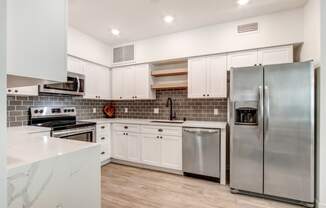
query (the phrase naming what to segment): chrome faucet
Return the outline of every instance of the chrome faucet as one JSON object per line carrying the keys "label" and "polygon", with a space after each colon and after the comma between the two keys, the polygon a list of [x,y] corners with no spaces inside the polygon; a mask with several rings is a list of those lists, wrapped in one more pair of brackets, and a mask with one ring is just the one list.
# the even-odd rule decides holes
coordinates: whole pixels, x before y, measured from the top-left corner
{"label": "chrome faucet", "polygon": [[169,97],[167,100],[166,107],[170,107],[170,111],[169,120],[171,120],[171,121],[176,118],[176,114],[173,110],[173,102],[172,98]]}

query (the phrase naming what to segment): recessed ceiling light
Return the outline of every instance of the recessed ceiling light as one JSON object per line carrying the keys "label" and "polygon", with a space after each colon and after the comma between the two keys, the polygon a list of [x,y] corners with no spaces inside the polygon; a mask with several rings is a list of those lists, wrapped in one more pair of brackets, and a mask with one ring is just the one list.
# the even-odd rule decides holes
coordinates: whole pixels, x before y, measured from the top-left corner
{"label": "recessed ceiling light", "polygon": [[248,4],[250,0],[238,0],[237,3],[241,6]]}
{"label": "recessed ceiling light", "polygon": [[118,29],[112,29],[111,32],[113,35],[118,36],[119,36],[120,32]]}
{"label": "recessed ceiling light", "polygon": [[164,21],[167,23],[172,23],[174,21],[174,17],[170,15],[168,15],[164,17]]}

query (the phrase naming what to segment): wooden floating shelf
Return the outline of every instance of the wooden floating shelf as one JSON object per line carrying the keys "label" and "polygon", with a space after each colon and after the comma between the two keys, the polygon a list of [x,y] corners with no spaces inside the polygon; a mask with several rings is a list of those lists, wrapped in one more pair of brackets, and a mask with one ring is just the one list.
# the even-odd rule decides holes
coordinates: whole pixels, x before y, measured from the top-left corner
{"label": "wooden floating shelf", "polygon": [[169,76],[184,75],[188,74],[188,72],[187,68],[179,68],[177,69],[171,69],[157,70],[153,70],[151,74],[156,77]]}
{"label": "wooden floating shelf", "polygon": [[159,83],[152,85],[152,89],[158,90],[161,89],[187,89],[188,85],[188,83],[186,82],[171,82],[167,83]]}

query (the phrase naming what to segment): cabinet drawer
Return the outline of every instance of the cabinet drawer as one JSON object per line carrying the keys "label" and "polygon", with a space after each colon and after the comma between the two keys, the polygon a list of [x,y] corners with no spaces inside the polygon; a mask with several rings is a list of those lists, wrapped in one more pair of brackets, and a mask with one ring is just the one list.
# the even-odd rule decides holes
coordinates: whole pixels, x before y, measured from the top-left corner
{"label": "cabinet drawer", "polygon": [[98,135],[106,134],[109,135],[110,133],[110,124],[98,124],[97,126],[97,130],[96,130]]}
{"label": "cabinet drawer", "polygon": [[101,149],[100,156],[101,162],[102,162],[109,159],[110,155],[109,157],[110,154],[109,149],[109,145],[108,143],[104,143],[102,144],[101,145]]}
{"label": "cabinet drawer", "polygon": [[141,128],[141,132],[144,134],[151,134],[158,135],[156,134],[163,135],[180,136],[182,135],[182,129],[178,127],[170,127],[152,126],[142,126]]}
{"label": "cabinet drawer", "polygon": [[98,134],[97,137],[97,141],[95,142],[100,143],[108,143],[110,139],[110,135],[106,134]]}
{"label": "cabinet drawer", "polygon": [[117,131],[129,132],[133,132],[138,133],[140,129],[139,125],[122,124],[114,124],[113,127],[114,130]]}

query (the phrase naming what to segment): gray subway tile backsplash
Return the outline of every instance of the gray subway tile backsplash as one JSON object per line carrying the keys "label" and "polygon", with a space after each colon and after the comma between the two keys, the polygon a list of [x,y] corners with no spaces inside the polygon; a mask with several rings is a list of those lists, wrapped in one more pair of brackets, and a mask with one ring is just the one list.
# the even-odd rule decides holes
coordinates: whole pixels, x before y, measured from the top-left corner
{"label": "gray subway tile backsplash", "polygon": [[[77,119],[81,120],[84,119],[101,118],[105,117],[103,110],[104,105],[111,103],[116,107],[116,118],[131,118],[154,119],[168,119],[169,115],[169,108],[166,107],[166,101],[169,96],[174,100],[174,108],[178,119],[186,118],[188,120],[211,121],[227,121],[227,98],[215,99],[187,99],[187,90],[157,90],[157,96],[156,100],[143,100],[121,101],[88,100],[76,97],[60,96],[40,96],[36,97],[22,96],[8,96],[7,107],[8,112],[7,117],[7,126],[20,126],[28,124],[30,107],[53,106],[60,106],[77,107]],[[159,108],[159,114],[154,114],[154,108]],[[218,109],[219,113],[218,115],[214,115],[214,109]],[[96,108],[96,113],[93,113],[93,108]],[[125,108],[128,108],[128,113],[125,113]]]}

